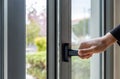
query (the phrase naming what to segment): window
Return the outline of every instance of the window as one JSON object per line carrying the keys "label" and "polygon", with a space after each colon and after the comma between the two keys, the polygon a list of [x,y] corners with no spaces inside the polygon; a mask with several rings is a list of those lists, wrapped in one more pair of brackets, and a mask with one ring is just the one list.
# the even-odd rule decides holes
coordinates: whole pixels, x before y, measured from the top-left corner
{"label": "window", "polygon": [[[73,49],[78,49],[78,48],[80,41],[87,39],[98,37],[105,34],[107,31],[108,33],[108,28],[110,28],[111,28],[113,20],[107,19],[111,17],[112,17],[112,9],[107,10],[109,9],[108,8],[112,2],[113,1],[89,0],[71,0],[68,0],[64,1],[60,1],[59,4],[60,7],[58,7],[60,14],[59,13],[60,22],[59,20],[60,26],[59,25],[60,33],[60,40],[59,38],[60,44],[60,56],[61,54],[62,44],[65,43],[69,43],[69,47],[71,47]],[[106,52],[109,52],[105,54],[99,54],[95,55],[89,60],[80,60],[80,59],[76,57],[71,57],[69,58],[69,62],[63,62],[61,57],[60,68],[60,79],[79,79],[77,78],[86,79],[106,79],[113,78],[112,75],[113,74],[109,72],[109,70],[112,71],[112,65],[108,65],[108,63],[110,64],[114,63],[109,61],[111,60],[112,62],[112,55],[108,54],[113,51],[108,49]],[[111,23],[110,27],[107,25]],[[112,48],[113,47],[109,48],[112,49]],[[107,15],[110,14],[109,16]],[[72,60],[70,59],[72,58]]]}
{"label": "window", "polygon": [[[91,11],[92,9],[91,4],[91,0],[72,0],[71,7],[72,11],[70,12],[72,13],[71,16],[72,14],[71,21],[71,26],[72,26],[71,28],[72,32],[71,30],[72,34],[71,32],[72,38],[71,37],[72,43],[72,49],[78,49],[81,41],[90,39],[91,37],[92,36],[93,36],[90,31],[92,31],[93,26],[92,28],[91,24],[93,17],[91,17]],[[85,79],[90,79],[91,77],[91,61],[90,61],[91,59],[84,60],[79,58],[80,57],[72,57],[72,70],[71,68],[72,72],[72,79],[80,79],[78,78]],[[97,27],[93,27],[95,28],[99,28],[99,26],[95,26]],[[96,34],[96,31],[93,32]],[[98,33],[97,37],[99,35]]]}
{"label": "window", "polygon": [[47,8],[47,0],[26,0],[26,79],[34,79],[32,78],[41,79],[46,79],[47,77],[47,50],[46,52],[47,48],[47,29],[46,31],[47,27],[47,12],[46,14]]}
{"label": "window", "polygon": [[[82,60],[78,58],[73,56],[68,58],[70,60],[67,62],[63,61],[62,57],[63,57],[62,45],[65,43],[69,44],[70,49],[77,49],[82,39],[87,39],[101,36],[109,30],[109,24],[111,23],[110,29],[112,26],[112,12],[110,15],[110,13],[114,9],[109,9],[114,6],[112,4],[111,6],[112,0],[108,1],[94,0],[56,0],[46,0],[45,5],[46,3],[45,18],[44,15],[39,18],[36,16],[38,22],[42,21],[41,22],[41,26],[44,22],[43,19],[46,18],[46,26],[47,30],[45,36],[47,37],[46,42],[47,45],[45,49],[47,52],[44,51],[45,57],[46,66],[44,66],[45,68],[45,75],[42,77],[49,79],[78,79],[78,77],[82,79],[113,79],[113,74],[110,72],[114,70],[110,69],[114,66],[110,65],[114,63],[109,60],[112,60],[112,54],[108,53],[113,51],[110,49],[108,49],[106,54],[98,55],[93,56],[90,60]],[[35,2],[31,3],[36,5],[29,6],[33,8],[30,8],[26,9],[26,1],[22,0],[5,0],[4,3],[4,34],[3,36],[1,35],[0,40],[1,43],[4,41],[4,78],[7,79],[25,79],[26,73],[26,67],[27,65],[28,69],[33,66],[31,65],[25,64],[27,63],[32,64],[27,61],[25,61],[27,57],[31,58],[32,60],[32,56],[34,59],[34,53],[30,53],[33,55],[26,55],[26,47],[28,48],[28,46],[26,46],[26,28],[31,23],[36,26],[39,25],[32,20],[28,20],[26,15],[27,11],[25,10],[29,10],[31,14],[30,13],[29,19],[32,17],[33,20],[35,17],[35,15],[39,15],[39,11],[38,13],[34,8],[35,6],[40,5]],[[1,20],[0,23],[1,26],[3,19],[0,13]],[[3,27],[0,27],[2,29],[1,33],[2,35],[3,33]],[[38,76],[41,75],[39,71],[37,72]],[[38,37],[41,33],[37,33]],[[81,70],[85,70],[86,69],[86,71],[81,72]],[[36,30],[39,30],[38,26]],[[36,29],[34,27],[32,31]],[[2,63],[2,60],[0,60],[0,63]],[[78,29],[82,31],[77,31]],[[29,51],[35,51],[33,50],[29,49],[31,50]],[[27,26],[26,27],[26,22],[27,22]],[[1,46],[2,44],[1,48],[3,47],[2,43]],[[3,52],[3,50],[1,49],[0,50]],[[86,68],[86,63],[87,63],[87,67]],[[25,21],[25,17],[26,19],[27,21]],[[85,75],[83,74],[87,74],[87,76]],[[39,56],[38,58],[35,59],[39,59]],[[34,0],[37,1],[39,0]],[[82,15],[82,20],[81,18]],[[41,58],[40,61],[42,60]],[[42,65],[37,65],[40,66]]]}
{"label": "window", "polygon": [[[4,77],[7,79],[25,79],[25,75],[26,77],[28,77],[28,75],[26,76],[26,68],[27,65],[28,68],[30,66],[27,64],[26,66],[26,54],[25,56],[26,46],[26,27],[26,23],[24,22],[27,22],[29,26],[29,21],[25,21],[26,16],[27,17],[25,13],[27,13],[26,9],[26,5],[24,0],[8,0],[10,1],[5,0],[5,5],[4,9],[5,13],[5,35],[3,36],[7,37],[5,39],[5,43],[4,43],[7,48],[5,48],[5,70],[4,68],[5,72]],[[44,71],[41,73],[45,73],[41,76],[44,76],[44,78],[55,79],[56,79],[55,76],[55,41],[55,19],[53,18],[55,13],[55,9],[54,8],[55,2],[54,0],[50,1],[45,1],[45,2],[41,0],[45,4],[43,8],[43,5],[42,8],[44,13],[41,13],[42,18],[41,16],[39,19],[41,21],[41,25],[44,25],[44,22],[47,21],[47,23],[45,23],[45,28],[48,27],[47,30],[48,28],[47,32],[43,32],[48,34],[46,39],[43,38],[43,42],[46,41],[47,45],[44,49],[46,50],[47,48],[47,52],[43,51],[45,52],[40,53],[43,55],[42,53],[44,53],[46,55],[47,59],[46,58],[44,59],[43,57],[44,64],[46,64]],[[33,8],[29,8],[30,11],[35,12]],[[39,69],[37,69],[38,71],[38,76],[41,75],[39,71]],[[34,12],[32,15],[32,12],[29,18],[33,16]],[[32,5],[29,7],[37,7],[33,5]],[[38,25],[37,23],[33,23],[33,25]],[[33,58],[32,57],[34,58],[35,55],[34,55],[30,57]],[[39,61],[37,60],[32,60],[35,61]],[[34,4],[34,3],[35,2],[31,3]],[[37,4],[36,1],[35,4]],[[40,57],[36,58],[39,59],[39,58]],[[36,76],[36,75],[34,76],[35,78]],[[38,22],[38,17],[37,20]],[[38,27],[37,30],[39,29]],[[43,31],[42,28],[41,30]],[[42,34],[45,35],[47,34]],[[42,65],[37,65],[40,66]],[[47,8],[48,6],[48,10]],[[33,17],[32,19],[34,19]],[[40,40],[39,42],[41,42]],[[31,56],[27,56],[29,57]],[[46,70],[47,68],[47,72]],[[33,76],[33,72],[32,75]],[[39,6],[39,3],[38,4]],[[38,14],[39,16],[39,13]],[[49,17],[46,17],[47,16]],[[33,29],[34,31],[34,28]],[[40,60],[41,62],[41,59]]]}

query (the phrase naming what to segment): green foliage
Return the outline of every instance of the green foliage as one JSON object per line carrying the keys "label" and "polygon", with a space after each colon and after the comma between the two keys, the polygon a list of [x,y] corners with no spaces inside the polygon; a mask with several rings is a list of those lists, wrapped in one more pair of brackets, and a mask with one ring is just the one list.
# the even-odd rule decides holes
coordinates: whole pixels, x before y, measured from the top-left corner
{"label": "green foliage", "polygon": [[79,78],[84,79],[89,79],[90,77],[90,60],[89,59],[85,60],[84,58],[84,60],[77,57],[72,57],[72,72],[73,76],[72,74],[72,79],[81,79]]}
{"label": "green foliage", "polygon": [[27,65],[28,64],[31,66],[27,69],[27,73],[31,75],[37,79],[46,79],[46,37],[36,37],[34,41],[36,46],[37,46],[38,52],[33,54],[27,54],[26,61],[27,61]]}
{"label": "green foliage", "polygon": [[82,19],[84,20],[80,20],[79,23],[73,25],[72,29],[75,34],[75,35],[79,37],[79,36],[84,35],[87,33],[88,33],[89,20],[90,19]]}
{"label": "green foliage", "polygon": [[40,25],[35,21],[34,20],[30,20],[30,23],[26,25],[26,33],[27,31],[26,36],[26,40],[27,44],[34,44],[34,39],[39,36],[40,29]]}
{"label": "green foliage", "polygon": [[27,73],[31,75],[37,79],[46,79],[46,51],[40,51],[42,52],[38,52],[33,54],[27,54],[27,57],[26,58],[27,64],[30,64],[30,66],[27,70]]}
{"label": "green foliage", "polygon": [[45,51],[46,49],[46,37],[39,37],[35,38],[35,44],[37,47],[38,51]]}

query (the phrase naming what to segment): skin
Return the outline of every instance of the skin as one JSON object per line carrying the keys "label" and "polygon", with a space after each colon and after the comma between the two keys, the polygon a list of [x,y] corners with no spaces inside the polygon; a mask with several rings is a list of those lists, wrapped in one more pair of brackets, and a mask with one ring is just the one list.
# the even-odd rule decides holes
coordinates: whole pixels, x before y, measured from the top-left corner
{"label": "skin", "polygon": [[106,35],[98,38],[92,39],[87,41],[83,41],[80,45],[78,50],[78,54],[80,58],[85,59],[86,59],[90,58],[93,54],[99,53],[106,50],[106,49],[117,41],[112,35],[111,33],[107,33]]}

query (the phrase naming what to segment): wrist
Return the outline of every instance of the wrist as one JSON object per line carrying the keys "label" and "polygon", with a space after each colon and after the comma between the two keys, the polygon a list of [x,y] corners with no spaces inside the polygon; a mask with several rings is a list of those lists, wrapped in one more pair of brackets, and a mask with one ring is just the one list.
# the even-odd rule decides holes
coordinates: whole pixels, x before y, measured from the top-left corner
{"label": "wrist", "polygon": [[111,33],[107,33],[106,35],[102,37],[102,41],[107,47],[110,46],[117,41]]}

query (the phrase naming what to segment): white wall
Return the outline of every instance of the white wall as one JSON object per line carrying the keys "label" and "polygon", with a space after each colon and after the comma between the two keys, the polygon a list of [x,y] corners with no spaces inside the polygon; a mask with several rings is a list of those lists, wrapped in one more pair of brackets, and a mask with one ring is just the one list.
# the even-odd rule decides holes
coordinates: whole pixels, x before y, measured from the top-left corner
{"label": "white wall", "polygon": [[[114,79],[120,79],[120,48],[116,43],[114,46]],[[120,25],[120,0],[114,0],[114,24],[115,28],[119,23]]]}

